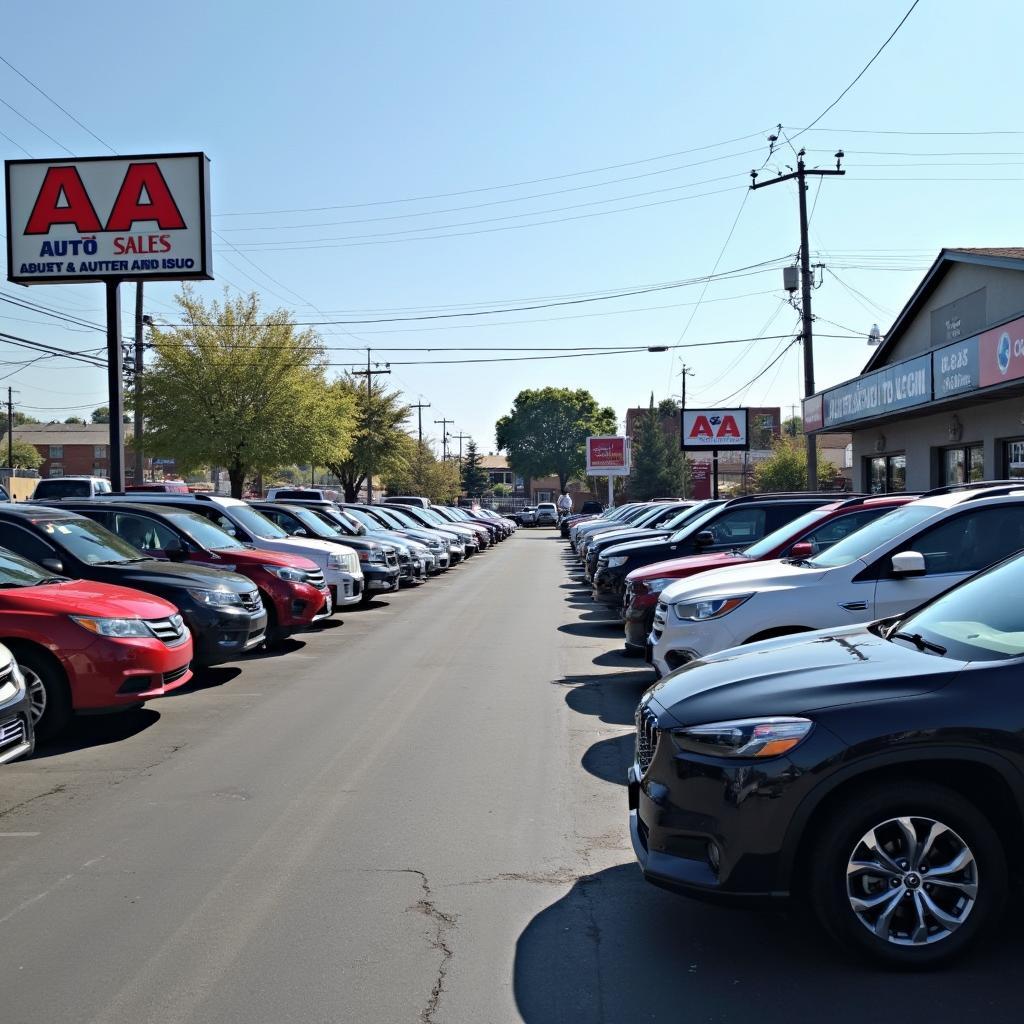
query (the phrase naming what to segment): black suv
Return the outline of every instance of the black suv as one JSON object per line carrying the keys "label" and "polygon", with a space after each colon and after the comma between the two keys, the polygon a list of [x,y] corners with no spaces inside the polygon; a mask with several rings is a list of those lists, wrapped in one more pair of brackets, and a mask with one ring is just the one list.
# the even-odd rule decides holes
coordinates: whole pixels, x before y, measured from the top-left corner
{"label": "black suv", "polygon": [[606,548],[599,557],[593,577],[593,599],[617,608],[623,604],[626,577],[634,569],[665,560],[724,550],[741,550],[812,509],[836,500],[836,493],[780,492],[738,497],[713,506],[705,515],[690,518],[671,536],[650,540],[639,540]]}
{"label": "black suv", "polygon": [[648,690],[637,709],[635,762],[628,776],[632,842],[646,878],[662,887],[704,897],[799,896],[807,900],[824,928],[845,944],[900,966],[925,966],[959,953],[1000,915],[1024,834],[1024,678],[1024,555],[1017,553],[907,614],[868,624],[769,640],[689,663]]}
{"label": "black suv", "polygon": [[193,636],[195,662],[204,666],[230,660],[264,643],[268,617],[254,583],[240,574],[198,565],[172,563],[147,557],[93,520],[81,515],[44,506],[21,505],[0,505],[0,545],[59,575],[128,587],[164,598],[178,608]]}

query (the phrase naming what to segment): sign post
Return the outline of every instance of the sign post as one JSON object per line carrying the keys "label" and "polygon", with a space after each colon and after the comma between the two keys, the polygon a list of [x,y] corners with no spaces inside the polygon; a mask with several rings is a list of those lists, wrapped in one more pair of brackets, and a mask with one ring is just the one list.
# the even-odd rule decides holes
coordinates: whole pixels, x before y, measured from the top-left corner
{"label": "sign post", "polygon": [[110,412],[109,459],[111,486],[116,491],[124,490],[124,457],[122,339],[119,284],[123,281],[209,280],[213,278],[209,194],[209,160],[203,153],[5,161],[5,181],[8,281],[23,285],[103,281],[106,290],[108,399]]}
{"label": "sign post", "polygon": [[587,438],[586,450],[587,462],[587,476],[607,475],[608,479],[608,507],[614,507],[613,476],[628,476],[631,465],[631,438],[627,436],[592,436]]}
{"label": "sign post", "polygon": [[748,409],[744,408],[710,409],[683,410],[681,414],[681,450],[711,452],[712,458],[712,496],[717,499],[719,495],[719,451],[723,449],[745,451],[749,450]]}

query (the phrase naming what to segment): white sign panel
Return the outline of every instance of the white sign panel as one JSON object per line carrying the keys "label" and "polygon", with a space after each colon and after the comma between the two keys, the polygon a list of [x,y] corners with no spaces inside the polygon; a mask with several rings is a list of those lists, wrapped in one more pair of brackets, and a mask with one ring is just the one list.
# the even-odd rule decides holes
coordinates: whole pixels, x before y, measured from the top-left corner
{"label": "white sign panel", "polygon": [[682,418],[682,434],[681,445],[683,449],[723,449],[744,450],[749,447],[748,422],[748,410],[744,408],[722,409],[684,410]]}
{"label": "white sign panel", "polygon": [[180,280],[212,278],[208,158],[202,153],[49,160],[14,160],[5,162],[8,281],[23,284],[109,280]]}

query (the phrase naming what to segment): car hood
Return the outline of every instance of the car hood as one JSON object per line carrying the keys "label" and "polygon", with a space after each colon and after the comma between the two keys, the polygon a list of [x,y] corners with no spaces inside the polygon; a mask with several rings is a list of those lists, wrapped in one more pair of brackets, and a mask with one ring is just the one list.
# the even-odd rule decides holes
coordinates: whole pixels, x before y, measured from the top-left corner
{"label": "car hood", "polygon": [[645,582],[656,578],[675,577],[682,578],[712,569],[741,564],[750,564],[740,555],[729,552],[717,552],[701,555],[696,555],[664,561],[640,567],[630,572],[627,578],[629,582]]}
{"label": "car hood", "polygon": [[218,549],[212,552],[224,561],[225,565],[216,567],[230,570],[232,563],[245,566],[256,565],[270,565],[280,567],[292,567],[307,571],[311,571],[317,568],[316,564],[308,557],[283,552],[271,551],[246,545],[244,548]]}
{"label": "car hood", "polygon": [[255,547],[269,550],[289,552],[305,556],[314,560],[319,565],[326,555],[337,552],[345,552],[355,554],[354,550],[345,543],[339,544],[327,540],[311,538],[294,537],[290,536],[286,539],[256,537],[253,543]]}
{"label": "car hood", "polygon": [[662,592],[661,600],[668,603],[749,591],[760,593],[768,590],[811,585],[832,570],[824,568],[817,568],[782,560],[752,563],[745,560],[740,564],[726,565],[707,574],[702,574],[696,579],[684,579],[670,585]]}
{"label": "car hood", "polygon": [[[156,619],[168,617],[178,611],[174,605],[158,597],[125,587],[87,580],[71,580],[62,583],[5,589],[0,592],[0,612],[22,610],[35,613],[70,614],[86,614],[99,617]],[[252,590],[252,584],[247,581],[247,590]]]}
{"label": "car hood", "polygon": [[654,538],[649,537],[642,539],[622,542],[606,549],[602,553],[608,556],[623,555],[631,555],[656,548],[663,548],[668,544],[671,534],[665,534]]}
{"label": "car hood", "polygon": [[831,707],[911,696],[937,690],[950,682],[966,663],[921,652],[906,643],[890,642],[861,625],[778,638],[727,651],[690,663],[662,679],[644,695],[681,726],[769,715],[801,715]]}
{"label": "car hood", "polygon": [[229,589],[239,593],[247,593],[253,591],[254,585],[247,577],[225,570],[188,562],[174,563],[153,559],[116,565],[96,566],[97,570],[114,571],[126,586],[163,586],[205,589]]}
{"label": "car hood", "polygon": [[606,533],[601,533],[591,537],[590,541],[592,545],[602,545],[606,546],[629,542],[635,540],[652,540],[667,537],[673,532],[656,528],[633,528],[613,531]]}

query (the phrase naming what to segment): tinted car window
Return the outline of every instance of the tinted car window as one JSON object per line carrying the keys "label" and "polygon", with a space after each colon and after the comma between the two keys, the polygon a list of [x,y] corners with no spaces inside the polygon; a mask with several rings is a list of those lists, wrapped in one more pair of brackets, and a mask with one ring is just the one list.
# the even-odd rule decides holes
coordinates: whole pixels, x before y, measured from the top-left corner
{"label": "tinted car window", "polygon": [[876,548],[916,525],[937,514],[941,510],[933,505],[912,503],[886,514],[835,544],[827,551],[812,558],[811,564],[818,567],[829,568],[848,564],[867,555]]}
{"label": "tinted car window", "polygon": [[32,586],[52,577],[47,572],[31,562],[11,552],[0,549],[0,587],[9,587]]}
{"label": "tinted car window", "polygon": [[174,531],[155,520],[135,513],[115,511],[109,517],[112,531],[122,540],[143,552],[167,550],[180,544],[179,538]]}
{"label": "tinted car window", "polygon": [[714,544],[732,544],[738,546],[747,546],[764,535],[767,518],[767,512],[764,507],[746,506],[725,512],[704,528],[714,534]]}
{"label": "tinted car window", "polygon": [[41,499],[59,499],[67,497],[86,497],[91,496],[92,492],[90,481],[86,480],[41,480],[36,486],[33,497]]}
{"label": "tinted car window", "polygon": [[213,523],[201,516],[189,512],[167,511],[165,516],[199,545],[210,550],[230,550],[244,547],[240,542]]}
{"label": "tinted car window", "polygon": [[77,519],[38,520],[35,527],[57,546],[65,549],[86,564],[115,563],[136,560],[141,557],[139,551],[99,524],[89,519]]}
{"label": "tinted car window", "polygon": [[825,550],[883,514],[887,509],[871,508],[837,517],[827,522],[817,529],[812,531],[801,539],[812,544],[816,553]]}
{"label": "tinted car window", "polygon": [[953,517],[924,531],[911,542],[900,547],[901,551],[918,551],[924,555],[927,575],[974,572],[1024,548],[1024,506],[1004,505],[990,508],[976,508]]}
{"label": "tinted car window", "polygon": [[40,563],[43,559],[56,557],[57,553],[55,549],[27,530],[21,527],[4,523],[0,527],[0,542],[7,548],[33,562]]}

